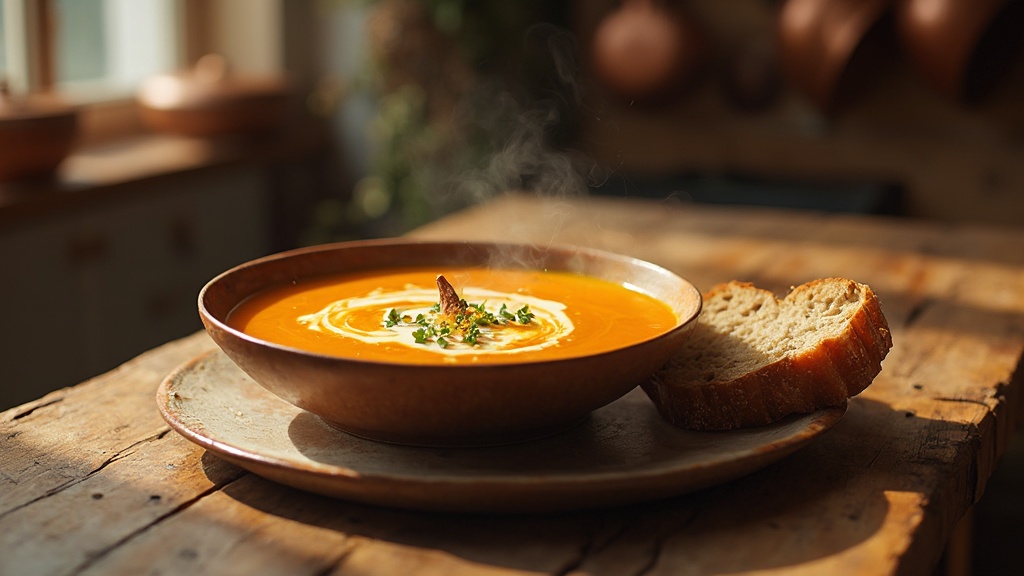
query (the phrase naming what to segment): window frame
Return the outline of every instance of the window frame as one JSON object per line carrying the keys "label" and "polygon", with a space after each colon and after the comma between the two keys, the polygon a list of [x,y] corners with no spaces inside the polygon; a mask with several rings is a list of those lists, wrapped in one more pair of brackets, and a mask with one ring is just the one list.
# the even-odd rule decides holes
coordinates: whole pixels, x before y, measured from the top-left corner
{"label": "window frame", "polygon": [[[14,93],[30,93],[56,91],[56,43],[54,20],[56,13],[53,0],[0,0],[5,16],[5,36],[9,47],[7,73],[9,85]],[[175,45],[174,66],[182,66],[188,59],[189,45],[200,42],[200,36],[186,33],[189,28],[186,23],[192,21],[202,21],[203,3],[192,0],[176,0],[171,34]]]}
{"label": "window frame", "polygon": [[25,94],[45,91],[53,85],[51,43],[50,39],[52,27],[48,24],[51,5],[49,0],[2,0],[2,8],[4,12],[4,37],[6,48],[7,69],[5,73],[7,83],[12,93]]}
{"label": "window frame", "polygon": [[[79,108],[79,145],[87,145],[138,135],[145,132],[135,110],[134,94],[122,93],[103,98],[88,98],[62,93],[56,81],[55,42],[53,19],[55,15],[54,0],[0,0],[0,8],[5,12],[4,25],[5,41],[8,47],[6,78],[11,93],[17,95],[53,93]],[[172,34],[175,38],[175,66],[181,67],[207,52],[210,45],[208,19],[210,12],[208,2],[201,0],[177,0]]]}

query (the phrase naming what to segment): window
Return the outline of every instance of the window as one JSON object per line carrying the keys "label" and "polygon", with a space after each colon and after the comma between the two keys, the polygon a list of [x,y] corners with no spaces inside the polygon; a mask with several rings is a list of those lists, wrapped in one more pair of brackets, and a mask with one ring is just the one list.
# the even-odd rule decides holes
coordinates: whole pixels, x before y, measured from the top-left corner
{"label": "window", "polygon": [[6,44],[5,40],[6,36],[4,28],[4,10],[0,6],[0,77],[5,77],[7,65],[6,64]]}
{"label": "window", "polygon": [[178,67],[179,0],[3,0],[0,16],[3,32],[0,38],[0,73],[6,76],[14,92],[25,92],[55,89],[81,102],[129,95],[140,80],[149,75]]}
{"label": "window", "polygon": [[176,45],[177,33],[176,2],[172,0],[58,0],[56,4],[55,47],[55,84],[59,89],[85,97],[91,94],[102,95],[133,90],[142,79],[150,75],[176,68],[178,64]]}
{"label": "window", "polygon": [[[135,113],[133,96],[142,78],[192,65],[203,55],[214,51],[226,57],[235,72],[276,72],[284,69],[284,30],[287,22],[315,22],[317,0],[286,2],[282,0],[0,0],[0,81],[5,81],[14,96],[36,92],[55,91],[67,100],[82,106],[78,145],[83,147],[113,139],[134,136],[145,130]],[[305,33],[297,37],[295,54],[307,54],[317,37]]]}

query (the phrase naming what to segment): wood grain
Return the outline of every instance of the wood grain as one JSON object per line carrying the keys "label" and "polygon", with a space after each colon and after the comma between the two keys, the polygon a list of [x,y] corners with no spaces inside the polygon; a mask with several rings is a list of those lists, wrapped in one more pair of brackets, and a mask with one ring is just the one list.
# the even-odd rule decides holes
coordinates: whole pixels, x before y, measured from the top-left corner
{"label": "wood grain", "polygon": [[170,431],[157,412],[154,400],[157,384],[176,366],[214,346],[203,333],[161,346],[100,377],[0,414],[0,574],[486,574],[576,574],[821,573],[930,574],[957,521],[983,494],[987,480],[1024,413],[1020,365],[1024,344],[1024,259],[1014,247],[1024,244],[1024,231],[766,210],[715,209],[678,203],[600,199],[547,199],[512,194],[430,225],[413,234],[418,238],[453,238],[584,244],[645,258],[683,274],[701,288],[730,279],[749,280],[780,293],[815,276],[842,275],[872,285],[893,328],[894,347],[872,387],[853,400],[843,420],[813,444],[781,462],[739,480],[680,498],[623,508],[544,516],[482,516],[413,513],[354,504],[285,488],[222,462]]}

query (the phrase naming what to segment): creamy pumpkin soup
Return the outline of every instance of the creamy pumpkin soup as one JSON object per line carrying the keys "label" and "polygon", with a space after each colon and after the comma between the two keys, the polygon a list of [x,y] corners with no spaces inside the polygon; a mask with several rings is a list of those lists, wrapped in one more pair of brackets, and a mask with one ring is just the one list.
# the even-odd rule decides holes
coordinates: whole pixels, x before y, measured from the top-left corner
{"label": "creamy pumpkin soup", "polygon": [[599,279],[561,272],[473,267],[442,270],[415,268],[334,276],[300,282],[259,293],[240,304],[228,317],[229,325],[256,338],[317,353],[378,361],[413,363],[491,363],[533,361],[580,356],[615,349],[660,335],[677,325],[676,315],[668,305],[635,289]]}

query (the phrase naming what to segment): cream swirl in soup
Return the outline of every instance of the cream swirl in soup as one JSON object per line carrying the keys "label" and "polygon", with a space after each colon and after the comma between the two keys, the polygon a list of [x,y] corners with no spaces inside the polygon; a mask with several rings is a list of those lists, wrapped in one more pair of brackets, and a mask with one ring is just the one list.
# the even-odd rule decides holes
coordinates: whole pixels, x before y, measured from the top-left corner
{"label": "cream swirl in soup", "polygon": [[[369,294],[336,300],[314,313],[300,316],[297,321],[315,331],[325,331],[370,344],[396,344],[450,356],[501,353],[525,353],[556,345],[574,330],[573,322],[565,313],[566,305],[560,302],[519,294],[472,287],[464,289],[462,296],[471,310],[521,310],[527,305],[531,318],[527,323],[498,315],[495,322],[475,323],[480,334],[469,342],[462,333],[449,333],[451,337],[436,334],[431,338],[417,337],[417,333],[432,325],[441,313],[437,308],[439,298],[437,289],[408,284],[397,290],[376,289]],[[438,345],[438,338],[443,338],[444,345]]]}

